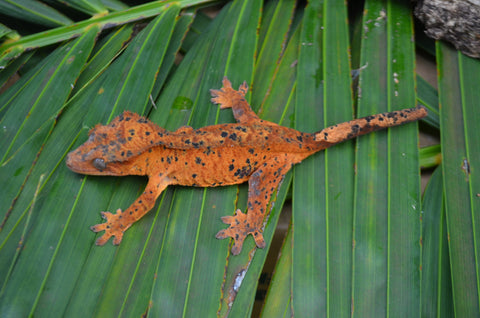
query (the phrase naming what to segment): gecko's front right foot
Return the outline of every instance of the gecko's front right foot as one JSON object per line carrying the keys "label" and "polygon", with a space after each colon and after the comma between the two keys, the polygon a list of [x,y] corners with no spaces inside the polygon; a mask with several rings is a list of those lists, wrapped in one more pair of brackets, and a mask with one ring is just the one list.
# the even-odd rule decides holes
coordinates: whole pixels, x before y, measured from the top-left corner
{"label": "gecko's front right foot", "polygon": [[115,215],[109,212],[101,212],[102,217],[106,220],[106,222],[89,227],[94,232],[106,231],[103,235],[97,239],[95,244],[100,246],[105,244],[113,235],[114,237],[113,244],[118,245],[121,243],[124,233],[132,224],[124,225],[122,221],[122,210],[118,208]]}

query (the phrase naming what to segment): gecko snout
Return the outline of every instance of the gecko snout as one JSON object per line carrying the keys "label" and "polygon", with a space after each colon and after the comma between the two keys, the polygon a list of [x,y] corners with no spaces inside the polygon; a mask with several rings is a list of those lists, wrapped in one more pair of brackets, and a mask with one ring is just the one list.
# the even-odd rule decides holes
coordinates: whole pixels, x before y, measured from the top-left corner
{"label": "gecko snout", "polygon": [[68,168],[72,170],[72,159],[71,152],[67,154],[66,159],[66,164]]}

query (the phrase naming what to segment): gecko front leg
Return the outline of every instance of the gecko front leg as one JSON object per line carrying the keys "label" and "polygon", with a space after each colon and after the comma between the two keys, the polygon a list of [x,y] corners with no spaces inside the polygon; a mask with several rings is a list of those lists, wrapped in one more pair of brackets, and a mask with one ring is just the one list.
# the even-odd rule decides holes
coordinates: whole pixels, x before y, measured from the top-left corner
{"label": "gecko front leg", "polygon": [[150,178],[145,190],[129,208],[123,212],[118,208],[115,214],[108,212],[101,212],[102,216],[107,222],[95,225],[90,228],[93,232],[106,231],[103,235],[96,240],[96,245],[103,245],[114,235],[113,245],[118,245],[121,243],[124,232],[134,223],[142,217],[154,207],[156,199],[171,182],[169,181],[168,177],[160,177],[159,176]]}
{"label": "gecko front leg", "polygon": [[244,240],[250,233],[253,237],[258,248],[265,248],[265,241],[263,237],[263,222],[265,217],[268,213],[267,208],[268,204],[273,193],[280,185],[283,180],[285,175],[292,166],[291,160],[287,154],[282,154],[281,158],[276,157],[265,163],[253,173],[249,180],[248,201],[248,213],[246,214],[237,209],[234,216],[228,216],[222,217],[223,223],[231,225],[226,229],[218,232],[215,238],[222,239],[229,237],[234,238],[234,244],[231,250],[233,255],[237,255],[241,252]]}
{"label": "gecko front leg", "polygon": [[211,100],[213,103],[220,104],[220,109],[231,108],[234,116],[237,122],[243,124],[250,123],[258,121],[260,122],[261,120],[257,115],[251,108],[247,101],[245,100],[245,96],[248,90],[247,82],[245,82],[239,87],[238,91],[233,89],[229,80],[225,76],[222,82],[223,86],[220,90],[211,89],[210,91],[213,98]]}

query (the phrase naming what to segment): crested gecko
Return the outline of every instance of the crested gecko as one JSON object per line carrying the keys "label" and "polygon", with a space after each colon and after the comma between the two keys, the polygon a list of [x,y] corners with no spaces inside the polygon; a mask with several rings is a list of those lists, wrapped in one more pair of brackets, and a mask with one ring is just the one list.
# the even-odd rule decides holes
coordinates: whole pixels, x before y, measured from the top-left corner
{"label": "crested gecko", "polygon": [[245,238],[251,233],[258,248],[266,247],[262,232],[268,204],[273,193],[280,185],[285,175],[293,165],[299,163],[308,156],[336,144],[373,131],[414,121],[427,116],[427,111],[423,106],[369,116],[332,126],[315,133],[302,132],[260,119],[251,109],[245,98],[248,88],[245,81],[237,91],[233,89],[229,80],[225,76],[221,90],[211,90],[212,102],[220,105],[220,109],[231,108],[237,123],[219,124],[196,129],[186,126],[171,132],[134,113],[126,111],[107,125],[97,125],[90,131],[88,140],[67,155],[66,164],[72,171],[83,174],[120,176],[131,175],[147,175],[149,180],[145,190],[135,202],[124,211],[118,209],[116,213],[100,212],[106,222],[90,227],[95,232],[106,231],[96,240],[96,245],[103,245],[113,236],[113,244],[119,245],[126,229],[152,209],[157,198],[168,185],[211,187],[238,184],[248,181],[248,197],[247,214],[237,209],[233,216],[222,217],[222,221],[230,227],[217,233],[216,238],[223,239],[230,237],[235,241],[230,252],[235,255],[240,254]]}

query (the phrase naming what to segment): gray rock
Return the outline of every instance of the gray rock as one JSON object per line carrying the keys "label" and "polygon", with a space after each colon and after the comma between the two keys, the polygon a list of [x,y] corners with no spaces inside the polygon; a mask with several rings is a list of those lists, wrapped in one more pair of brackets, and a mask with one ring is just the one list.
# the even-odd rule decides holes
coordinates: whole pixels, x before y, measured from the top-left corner
{"label": "gray rock", "polygon": [[426,29],[425,33],[429,36],[437,40],[444,40],[450,42],[459,50],[466,55],[476,58],[480,58],[480,0],[419,0],[415,9],[415,14],[424,24]]}

